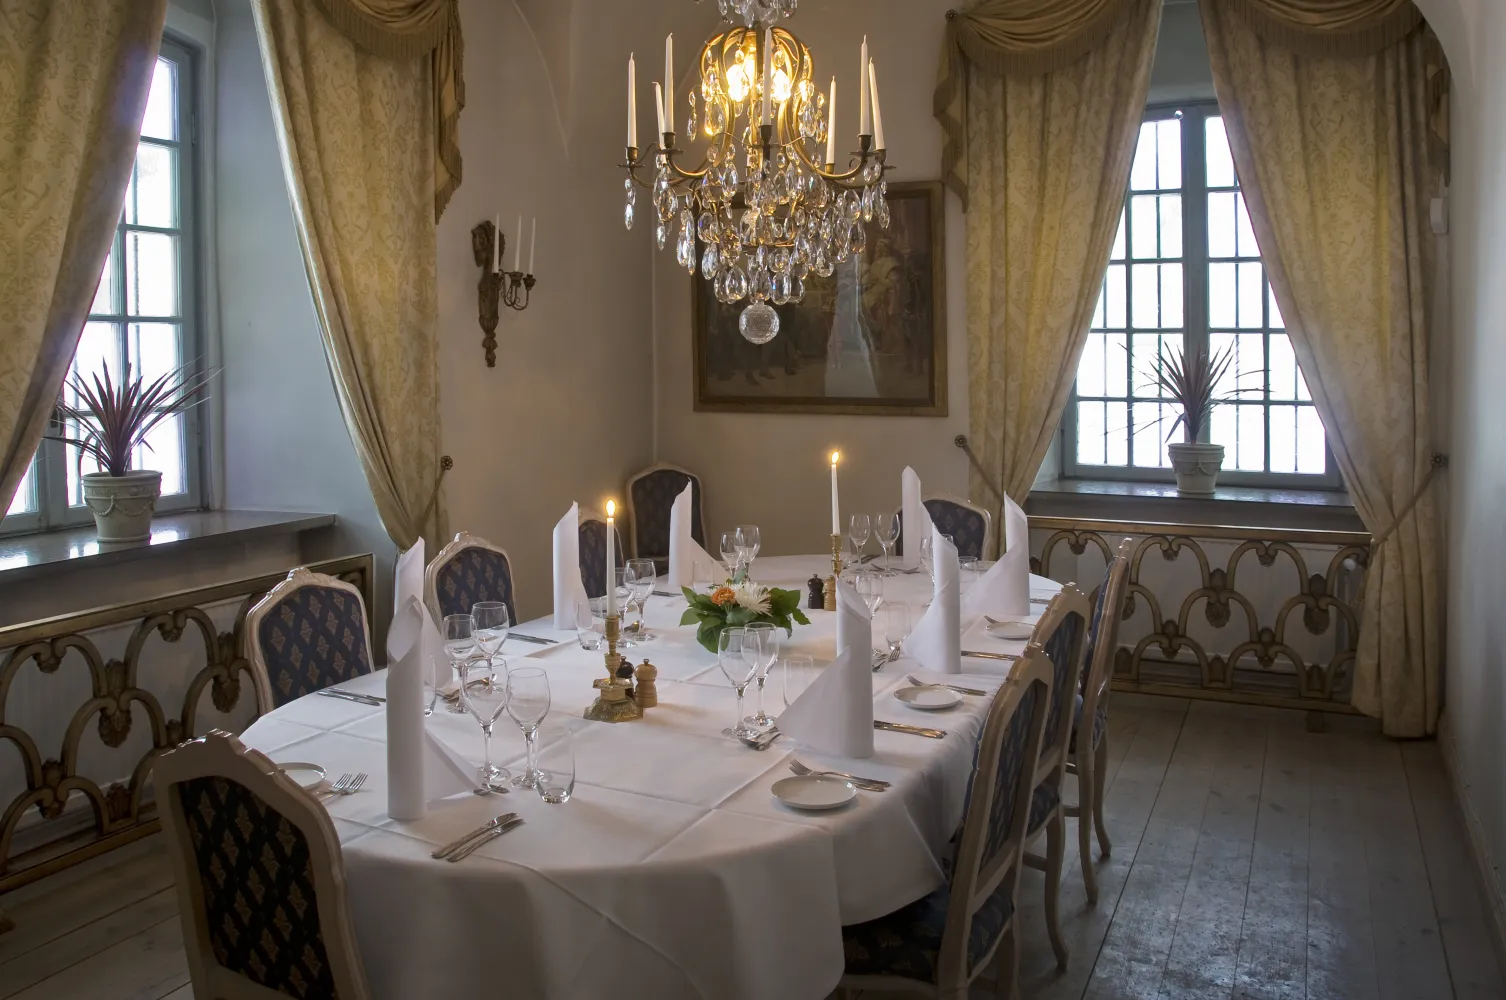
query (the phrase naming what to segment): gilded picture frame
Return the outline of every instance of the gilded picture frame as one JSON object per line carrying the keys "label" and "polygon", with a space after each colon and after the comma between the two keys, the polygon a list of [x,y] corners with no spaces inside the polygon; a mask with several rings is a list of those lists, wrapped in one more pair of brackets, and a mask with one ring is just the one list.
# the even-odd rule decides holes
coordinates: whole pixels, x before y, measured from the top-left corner
{"label": "gilded picture frame", "polygon": [[779,334],[763,346],[747,342],[738,331],[738,318],[748,299],[728,305],[717,302],[709,281],[699,275],[691,279],[696,412],[796,413],[907,416],[946,416],[948,412],[943,185],[937,181],[891,183],[887,191],[892,222],[886,231],[876,220],[866,224],[867,247],[824,278],[808,274],[802,303],[775,306],[781,321]]}

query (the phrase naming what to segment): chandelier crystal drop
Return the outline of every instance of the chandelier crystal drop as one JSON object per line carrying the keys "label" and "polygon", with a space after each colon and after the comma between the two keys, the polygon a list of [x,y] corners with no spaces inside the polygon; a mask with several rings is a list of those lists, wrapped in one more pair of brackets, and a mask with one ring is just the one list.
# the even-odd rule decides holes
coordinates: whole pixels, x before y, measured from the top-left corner
{"label": "chandelier crystal drop", "polygon": [[834,75],[826,93],[817,88],[811,51],[779,22],[794,13],[799,0],[718,0],[719,13],[732,25],[706,42],[698,58],[699,84],[685,102],[684,141],[702,148],[698,166],[684,166],[695,154],[677,144],[671,39],[666,40],[665,81],[655,85],[659,141],[641,150],[637,145],[635,63],[629,59],[629,108],[624,223],[631,230],[637,205],[634,182],[649,190],[656,245],[662,250],[672,241],[677,263],[708,281],[718,301],[729,304],[749,300],[739,319],[739,330],[750,343],[767,344],[780,330],[775,306],[802,301],[808,276],[831,277],[837,265],[864,251],[867,241],[866,222],[888,227],[883,128],[873,67],[864,39],[860,56],[858,149],[838,154],[834,125],[837,80]]}

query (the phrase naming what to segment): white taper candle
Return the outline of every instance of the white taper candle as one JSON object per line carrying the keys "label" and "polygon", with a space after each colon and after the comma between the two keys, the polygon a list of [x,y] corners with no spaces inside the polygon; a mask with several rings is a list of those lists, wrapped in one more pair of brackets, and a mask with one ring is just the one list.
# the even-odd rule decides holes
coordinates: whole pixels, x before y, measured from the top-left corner
{"label": "white taper candle", "polygon": [[494,238],[492,242],[492,260],[491,269],[493,273],[499,273],[501,269],[500,257],[502,238],[500,227],[500,216],[499,214],[494,217]]}
{"label": "white taper candle", "polygon": [[627,133],[627,146],[631,148],[637,148],[638,142],[636,120],[636,84],[635,61],[634,55],[630,54],[628,66],[628,110]]}
{"label": "white taper candle", "polygon": [[841,534],[837,465],[840,457],[840,452],[834,451],[831,455],[831,518],[832,522],[831,533],[836,536]]}
{"label": "white taper candle", "polygon": [[766,28],[763,41],[764,45],[762,80],[762,113],[760,121],[765,123],[772,122],[772,94],[773,88],[772,53],[773,49],[771,28]]}
{"label": "white taper candle", "polygon": [[886,149],[881,110],[879,100],[879,92],[874,61],[870,58],[868,73],[872,104],[872,114],[874,134],[874,149]]}
{"label": "white taper candle", "polygon": [[534,216],[531,221],[530,246],[530,251],[527,274],[534,275],[534,261],[536,245],[537,229],[537,220]]}
{"label": "white taper candle", "polygon": [[666,36],[665,54],[664,95],[664,122],[660,132],[673,131],[677,128],[675,124],[673,91],[675,84],[675,79],[673,73],[673,38],[672,33]]}
{"label": "white taper candle", "polygon": [[869,61],[867,40],[865,35],[861,44],[859,85],[860,95],[860,124],[859,135],[872,135],[870,104],[870,95],[867,79],[868,65]]}
{"label": "white taper candle", "polygon": [[605,573],[606,597],[606,614],[610,616],[616,613],[615,558],[615,503],[609,500],[606,505],[606,569]]}
{"label": "white taper candle", "polygon": [[665,119],[662,88],[660,82],[654,82],[655,106],[658,128],[658,134],[661,138],[665,132]]}
{"label": "white taper candle", "polygon": [[825,164],[835,164],[836,122],[836,90],[837,86],[836,75],[831,78],[827,117],[827,127],[828,131],[825,160]]}
{"label": "white taper candle", "polygon": [[523,223],[523,218],[520,213],[517,218],[514,266],[512,270],[515,272],[521,271],[521,254]]}

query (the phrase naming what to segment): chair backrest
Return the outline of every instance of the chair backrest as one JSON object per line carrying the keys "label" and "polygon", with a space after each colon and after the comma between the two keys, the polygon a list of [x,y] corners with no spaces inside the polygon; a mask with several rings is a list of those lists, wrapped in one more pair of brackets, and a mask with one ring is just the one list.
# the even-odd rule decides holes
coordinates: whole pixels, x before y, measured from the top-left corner
{"label": "chair backrest", "polygon": [[1093,607],[1080,589],[1069,583],[1055,596],[1035,626],[1031,642],[1040,644],[1053,666],[1053,683],[1051,700],[1037,773],[1037,784],[1053,776],[1059,781],[1065,766],[1072,730],[1072,722],[1083,666],[1086,634]]}
{"label": "chair backrest", "polygon": [[[992,538],[992,519],[990,511],[960,498],[943,494],[935,494],[923,498],[922,502],[935,526],[945,535],[951,535],[957,547],[959,556],[972,556],[982,560]],[[895,555],[903,555],[904,530],[902,510],[896,510],[896,518],[900,523],[900,534],[894,549]]]}
{"label": "chair backrest", "polygon": [[259,703],[264,712],[318,690],[373,671],[369,621],[359,589],[339,579],[297,567],[248,612],[246,621],[247,655],[258,690]]}
{"label": "chair backrest", "polygon": [[965,982],[970,976],[967,959],[974,915],[995,893],[1007,893],[1013,911],[1031,798],[1047,715],[1051,703],[1054,671],[1049,659],[1038,645],[1030,644],[1011,672],[1010,681],[1001,686],[989,709],[979,740],[953,872],[949,907],[940,948],[938,982]]}
{"label": "chair backrest", "polygon": [[1096,748],[1102,736],[1107,719],[1109,692],[1118,644],[1117,637],[1127,595],[1127,579],[1133,542],[1126,537],[1108,565],[1103,583],[1099,587],[1096,605],[1086,643],[1084,675],[1082,686],[1083,705],[1081,719],[1093,719],[1089,742],[1083,743],[1084,737],[1079,726],[1078,745],[1080,751]]}
{"label": "chair backrest", "polygon": [[447,615],[469,613],[476,603],[487,601],[501,602],[507,606],[510,622],[518,624],[514,581],[509,558],[505,550],[478,536],[461,531],[430,561],[425,571],[425,600],[437,624]]}
{"label": "chair backrest", "polygon": [[692,536],[698,544],[705,545],[701,482],[698,476],[683,469],[664,463],[659,463],[640,472],[628,480],[625,492],[628,518],[631,532],[631,550],[636,558],[648,558],[667,561],[669,550],[670,513],[674,502],[688,482],[692,489]]}
{"label": "chair backrest", "polygon": [[338,837],[328,813],[269,759],[225,732],[214,731],[165,753],[154,761],[154,781],[175,877],[185,948],[195,996],[228,1000],[252,1000],[276,995],[363,1000],[370,995],[354,938]]}
{"label": "chair backrest", "polygon": [[[581,511],[578,532],[578,552],[582,581],[588,598],[600,597],[606,595],[606,540],[607,534],[605,520],[597,514]],[[625,565],[621,533],[618,529],[615,538],[617,568]]]}

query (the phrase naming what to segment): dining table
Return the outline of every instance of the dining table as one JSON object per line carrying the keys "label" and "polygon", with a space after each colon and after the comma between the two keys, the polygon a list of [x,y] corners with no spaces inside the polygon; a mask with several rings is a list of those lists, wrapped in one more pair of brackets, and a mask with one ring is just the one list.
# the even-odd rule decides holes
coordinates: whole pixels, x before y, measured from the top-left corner
{"label": "dining table", "polygon": [[[434,998],[824,998],[836,987],[844,968],[841,926],[874,919],[925,896],[944,883],[949,844],[961,822],[976,743],[994,691],[1009,679],[1010,659],[962,657],[963,675],[935,675],[904,654],[873,672],[874,719],[943,729],[945,739],[876,730],[873,756],[861,760],[821,755],[783,737],[761,751],[724,734],[735,712],[735,691],[691,626],[680,626],[685,596],[666,595],[662,577],[643,614],[652,638],[622,650],[628,661],[657,666],[658,703],[633,722],[607,723],[583,719],[604,669],[603,650],[588,651],[546,617],[514,625],[501,653],[510,669],[538,666],[548,675],[552,705],[546,721],[568,727],[578,775],[570,801],[551,805],[528,789],[480,795],[465,791],[430,802],[423,818],[403,822],[388,817],[385,706],[310,694],[255,720],[240,738],[277,762],[314,761],[330,775],[367,773],[359,792],[323,798],[339,837],[357,944],[373,996],[382,1000]],[[798,589],[809,623],[782,637],[780,656],[809,655],[818,667],[836,657],[836,613],[805,608],[806,579],[830,574],[831,556],[763,556],[752,562],[751,577],[764,585]],[[791,762],[889,782],[832,811],[800,811],[775,798],[770,786],[791,774]],[[424,724],[436,740],[473,765],[483,760],[478,722],[439,703]],[[456,864],[434,859],[431,852],[504,812],[516,812],[525,822]],[[894,697],[910,676],[982,690],[946,711],[920,711]],[[883,580],[883,602],[911,604],[917,618],[932,592],[925,572],[898,573]],[[504,714],[494,727],[491,758],[519,774],[526,756],[522,733]],[[991,636],[980,615],[962,617],[962,650],[1020,654],[1026,643]],[[384,669],[340,685],[341,689],[380,697],[386,692]],[[1032,575],[1030,587],[1037,616],[1060,584]],[[775,717],[785,706],[777,667],[761,696]],[[745,711],[757,708],[757,689],[750,685]]]}

